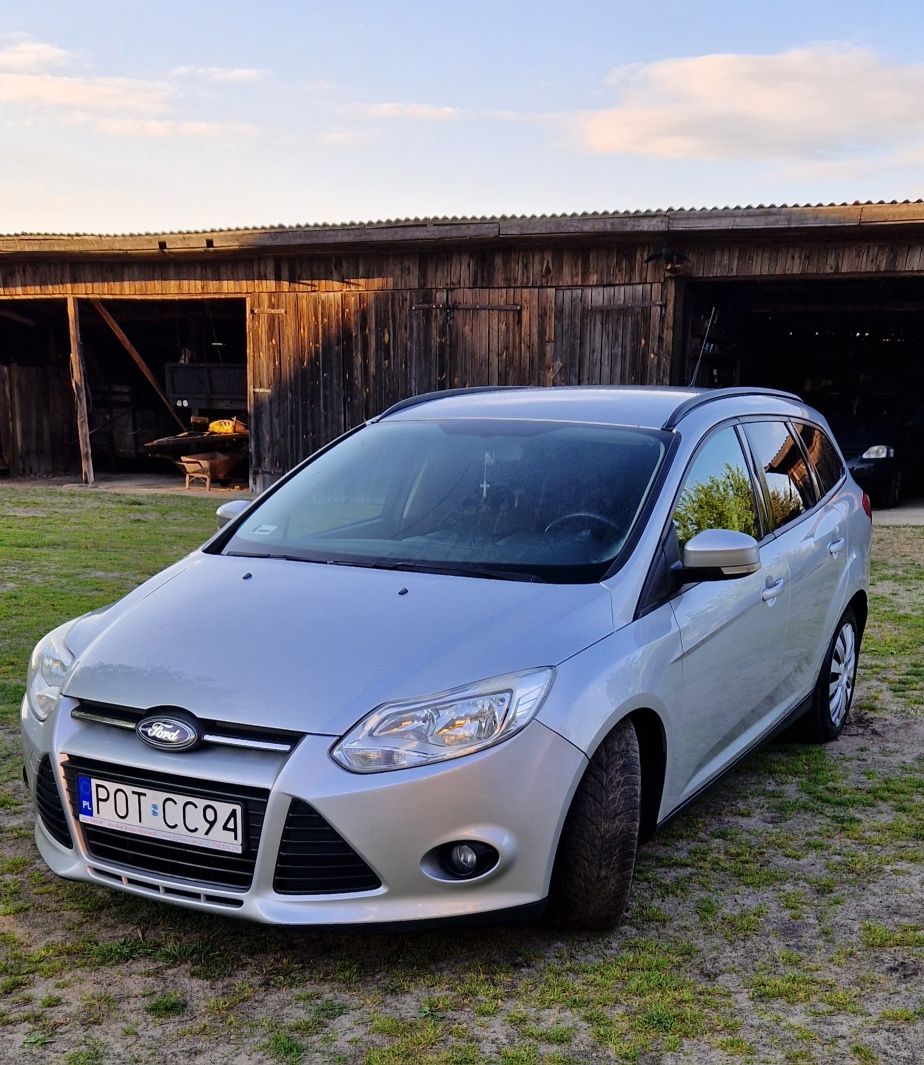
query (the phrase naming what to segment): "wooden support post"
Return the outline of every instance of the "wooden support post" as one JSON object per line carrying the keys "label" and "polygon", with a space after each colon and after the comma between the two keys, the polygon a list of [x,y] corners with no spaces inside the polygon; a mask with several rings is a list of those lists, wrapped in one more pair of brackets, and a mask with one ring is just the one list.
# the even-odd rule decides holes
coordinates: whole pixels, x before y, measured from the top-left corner
{"label": "wooden support post", "polygon": [[185,432],[187,428],[168,400],[154,375],[127,336],[109,312],[98,299],[91,298],[90,302],[109,327],[136,364],[179,426],[181,430]]}
{"label": "wooden support post", "polygon": [[67,297],[67,304],[70,344],[70,365],[71,381],[75,397],[76,418],[81,459],[83,482],[89,486],[95,483],[91,450],[84,366],[81,350],[79,320],[77,304],[75,297]]}

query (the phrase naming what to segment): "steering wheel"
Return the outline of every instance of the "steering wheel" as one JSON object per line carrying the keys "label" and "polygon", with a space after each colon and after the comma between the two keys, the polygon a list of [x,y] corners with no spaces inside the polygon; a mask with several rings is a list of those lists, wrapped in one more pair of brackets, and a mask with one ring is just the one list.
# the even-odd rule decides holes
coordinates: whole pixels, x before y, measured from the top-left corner
{"label": "steering wheel", "polygon": [[621,531],[620,526],[612,520],[600,514],[592,512],[579,511],[568,514],[559,517],[550,522],[543,532],[548,533],[561,526],[571,523],[592,521],[604,526],[606,526],[618,533]]}

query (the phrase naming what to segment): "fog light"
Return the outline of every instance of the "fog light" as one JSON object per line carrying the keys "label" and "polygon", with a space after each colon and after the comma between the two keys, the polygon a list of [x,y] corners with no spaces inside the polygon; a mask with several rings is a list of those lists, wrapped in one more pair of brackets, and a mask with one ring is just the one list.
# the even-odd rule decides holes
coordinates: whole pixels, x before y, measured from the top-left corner
{"label": "fog light", "polygon": [[470,845],[464,843],[453,846],[450,852],[449,861],[453,871],[460,876],[468,876],[476,871],[478,863],[478,855]]}
{"label": "fog light", "polygon": [[454,879],[469,879],[482,874],[493,868],[499,860],[499,853],[493,846],[479,841],[469,840],[459,840],[444,845],[437,850],[439,866]]}

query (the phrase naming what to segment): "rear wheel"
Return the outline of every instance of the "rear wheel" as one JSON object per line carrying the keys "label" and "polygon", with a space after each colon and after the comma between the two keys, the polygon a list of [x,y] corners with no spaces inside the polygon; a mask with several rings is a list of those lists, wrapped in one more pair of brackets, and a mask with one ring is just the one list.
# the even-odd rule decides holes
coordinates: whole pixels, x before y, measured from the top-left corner
{"label": "rear wheel", "polygon": [[852,609],[848,608],[839,621],[825,657],[817,682],[810,709],[797,725],[798,737],[813,742],[830,742],[840,735],[848,717],[854,693],[859,645],[859,631],[856,617]]}
{"label": "rear wheel", "polygon": [[898,506],[901,498],[901,472],[897,469],[890,479],[887,485],[884,493],[883,504],[883,508],[893,508]]}
{"label": "rear wheel", "polygon": [[632,721],[624,720],[609,735],[592,758],[573,799],[562,833],[552,877],[550,917],[559,927],[576,930],[599,930],[616,926],[622,917],[630,891],[638,843],[641,800],[641,772],[638,740]]}

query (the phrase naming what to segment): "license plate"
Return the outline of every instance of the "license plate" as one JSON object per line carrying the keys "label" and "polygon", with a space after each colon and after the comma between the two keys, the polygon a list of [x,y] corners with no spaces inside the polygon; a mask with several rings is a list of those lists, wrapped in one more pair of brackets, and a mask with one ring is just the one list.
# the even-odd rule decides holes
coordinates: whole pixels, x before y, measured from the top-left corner
{"label": "license plate", "polygon": [[199,847],[237,853],[243,851],[243,812],[242,805],[109,781],[101,778],[77,775],[79,818],[81,822],[138,835],[171,840]]}

